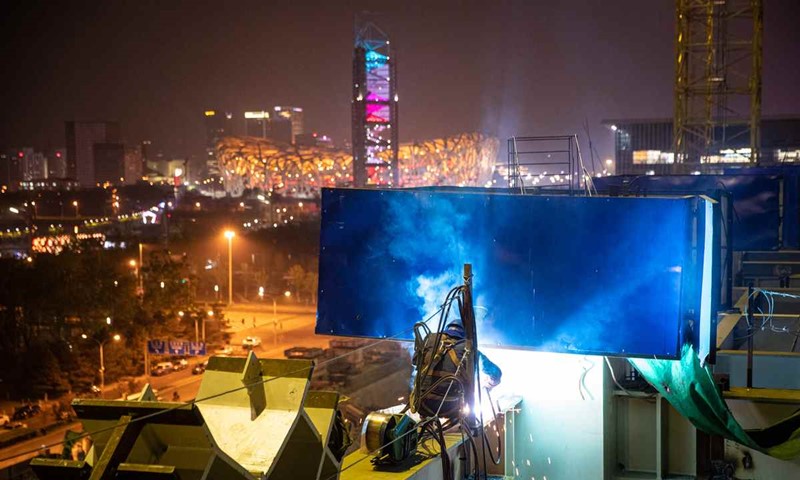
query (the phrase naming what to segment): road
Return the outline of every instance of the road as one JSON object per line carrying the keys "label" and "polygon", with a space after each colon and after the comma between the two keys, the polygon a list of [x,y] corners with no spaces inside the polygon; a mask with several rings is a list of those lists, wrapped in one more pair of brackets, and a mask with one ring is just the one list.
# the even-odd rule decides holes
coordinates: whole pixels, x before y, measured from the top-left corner
{"label": "road", "polygon": [[[44,436],[40,436],[8,447],[4,449],[0,450],[0,470],[15,464],[39,455],[41,446],[59,443],[63,440],[65,432],[69,429],[76,431],[82,431],[82,425],[78,422],[66,425],[56,429]],[[61,453],[61,446],[59,445],[51,449],[51,453]]]}
{"label": "road", "polygon": [[[229,330],[232,335],[230,344],[233,349],[233,355],[244,355],[248,352],[241,347],[243,339],[248,336],[258,336],[263,343],[252,350],[261,358],[284,358],[283,352],[287,349],[296,346],[326,348],[332,336],[314,335],[315,317],[316,313],[312,307],[292,306],[279,306],[277,316],[273,316],[272,306],[259,304],[235,304],[223,310],[230,324]],[[160,398],[164,400],[172,400],[174,392],[178,392],[179,398],[184,401],[195,398],[202,376],[192,375],[191,370],[202,359],[189,363],[188,369],[159,377],[151,377],[151,385],[157,391]]]}
{"label": "road", "polygon": [[[335,337],[314,335],[315,311],[312,307],[292,306],[279,306],[277,317],[273,317],[272,307],[259,304],[238,304],[225,308],[225,315],[230,320],[231,344],[234,350],[233,355],[245,355],[246,351],[241,346],[242,339],[247,336],[259,336],[263,343],[253,351],[261,358],[283,358],[283,351],[294,346],[315,347],[327,347],[329,340]],[[190,362],[187,369],[159,377],[151,377],[151,385],[157,391],[160,398],[167,401],[172,400],[174,392],[178,392],[180,400],[187,401],[195,398],[203,375],[192,375],[191,368],[202,359]],[[42,445],[54,444],[62,441],[66,429],[81,430],[81,423],[75,423],[57,429],[44,436],[37,437],[0,450],[0,460],[9,459],[0,462],[0,469],[36,456]],[[60,452],[60,447],[55,447],[53,453]],[[22,454],[33,449],[34,453]]]}

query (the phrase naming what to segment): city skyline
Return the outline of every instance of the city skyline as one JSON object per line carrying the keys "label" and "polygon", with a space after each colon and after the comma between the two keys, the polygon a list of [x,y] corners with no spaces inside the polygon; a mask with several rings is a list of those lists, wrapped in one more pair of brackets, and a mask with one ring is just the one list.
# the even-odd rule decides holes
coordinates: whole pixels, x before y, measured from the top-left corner
{"label": "city skyline", "polygon": [[[217,9],[188,2],[171,2],[167,8],[153,1],[127,5],[73,4],[50,5],[15,4],[3,21],[3,43],[10,45],[8,61],[21,73],[3,79],[3,113],[0,146],[48,148],[64,146],[64,120],[118,120],[126,145],[150,139],[172,155],[201,157],[204,145],[203,110],[219,107],[237,116],[260,105],[295,105],[305,108],[307,130],[324,132],[340,142],[351,137],[349,129],[354,15],[370,6],[366,1],[334,6],[323,2],[243,2]],[[655,5],[623,1],[566,8],[543,2],[440,2],[432,6],[392,2],[370,17],[389,33],[398,52],[399,141],[421,140],[469,131],[480,131],[499,136],[577,133],[585,145],[584,121],[588,121],[595,147],[603,158],[613,153],[613,137],[601,123],[604,118],[668,118],[673,109],[674,2]],[[763,114],[767,115],[800,113],[800,99],[791,96],[790,86],[800,82],[800,74],[789,67],[797,57],[800,33],[791,27],[799,6],[792,2],[765,1]]]}

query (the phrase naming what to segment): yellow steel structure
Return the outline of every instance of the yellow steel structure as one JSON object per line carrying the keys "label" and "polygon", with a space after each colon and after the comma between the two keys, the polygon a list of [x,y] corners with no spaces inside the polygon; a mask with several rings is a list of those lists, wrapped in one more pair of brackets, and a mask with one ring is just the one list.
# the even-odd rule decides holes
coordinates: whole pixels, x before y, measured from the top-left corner
{"label": "yellow steel structure", "polygon": [[751,163],[757,163],[760,143],[759,129],[761,112],[761,96],[763,11],[762,0],[676,0],[676,49],[674,135],[675,162],[685,164],[716,163],[709,157],[734,147],[738,154],[748,155]]}

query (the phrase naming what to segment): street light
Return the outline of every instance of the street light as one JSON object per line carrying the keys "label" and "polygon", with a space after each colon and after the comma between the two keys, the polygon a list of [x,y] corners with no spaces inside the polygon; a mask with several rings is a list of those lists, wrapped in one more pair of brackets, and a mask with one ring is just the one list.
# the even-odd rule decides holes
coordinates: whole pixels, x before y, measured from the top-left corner
{"label": "street light", "polygon": [[232,241],[235,235],[235,232],[231,230],[227,230],[223,233],[228,242],[228,303],[230,306],[233,302],[232,276]]}
{"label": "street light", "polygon": [[[92,338],[99,346],[99,354],[100,366],[99,370],[100,378],[100,391],[103,392],[104,390],[105,383],[104,371],[105,373],[104,360],[104,346],[108,341],[102,341]],[[121,340],[121,336],[118,334],[114,334],[111,338],[114,342],[118,342]],[[80,335],[82,339],[89,339],[90,337],[85,333]]]}
{"label": "street light", "polygon": [[202,341],[205,342],[206,340],[206,321],[208,317],[209,318],[215,317],[214,316],[214,311],[212,310],[208,310],[207,313],[207,318],[202,318],[204,319],[203,320],[202,327]]}
{"label": "street light", "polygon": [[[278,295],[266,294],[271,298],[273,307],[273,325],[278,325],[277,316],[277,301]],[[258,295],[263,302],[265,294],[264,287],[259,287]],[[291,296],[291,292],[287,290],[282,295],[287,298]],[[282,322],[280,322],[280,327],[282,330]]]}
{"label": "street light", "polygon": [[72,203],[73,207],[75,207],[75,216],[77,217],[81,216],[79,214],[79,203],[77,200],[73,200]]}

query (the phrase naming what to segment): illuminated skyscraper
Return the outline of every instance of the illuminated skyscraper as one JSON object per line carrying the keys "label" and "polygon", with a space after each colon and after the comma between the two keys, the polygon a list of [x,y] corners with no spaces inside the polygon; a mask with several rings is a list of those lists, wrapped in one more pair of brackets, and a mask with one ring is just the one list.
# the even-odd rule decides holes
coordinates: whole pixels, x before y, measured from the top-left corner
{"label": "illuminated skyscraper", "polygon": [[269,129],[270,113],[267,111],[244,111],[245,125],[245,135],[260,138],[268,138]]}
{"label": "illuminated skyscraper", "polygon": [[398,98],[396,86],[396,64],[391,51],[389,37],[372,22],[366,22],[357,31],[354,50],[353,69],[352,123],[354,180],[355,186],[375,185],[394,186],[398,185],[399,174],[398,161],[398,137],[397,122]]}
{"label": "illuminated skyscraper", "polygon": [[297,136],[304,133],[304,126],[303,109],[299,107],[283,106],[274,106],[274,113],[270,119],[272,124],[273,132],[272,138],[281,141],[285,140],[278,137],[280,132],[285,131],[281,124],[282,120],[290,122],[290,142],[295,144]]}
{"label": "illuminated skyscraper", "polygon": [[216,152],[216,146],[220,139],[228,135],[232,135],[232,114],[227,112],[223,112],[216,110],[205,110],[204,112],[206,135],[206,166],[207,170],[210,175],[219,175],[219,170]]}

